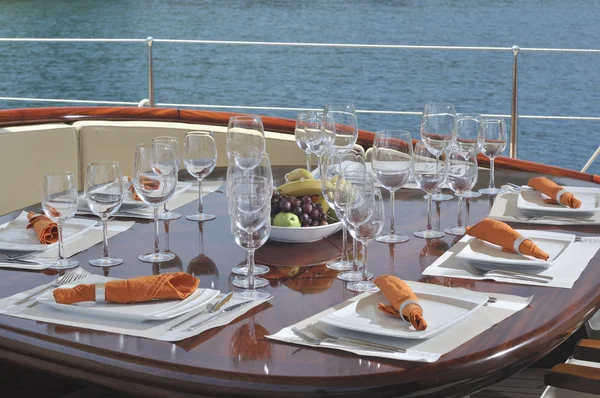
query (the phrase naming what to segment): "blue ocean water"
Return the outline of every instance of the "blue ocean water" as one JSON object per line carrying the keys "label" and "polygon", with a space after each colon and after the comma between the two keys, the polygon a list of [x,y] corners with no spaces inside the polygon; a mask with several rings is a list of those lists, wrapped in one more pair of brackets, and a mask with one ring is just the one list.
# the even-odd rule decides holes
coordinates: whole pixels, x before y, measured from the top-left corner
{"label": "blue ocean water", "polygon": [[[0,37],[139,38],[189,39],[474,46],[578,48],[599,48],[600,34],[596,19],[600,12],[600,3],[581,0],[503,0],[419,1],[415,0],[325,1],[256,0],[252,1],[214,0],[129,1],[125,0],[4,0],[0,17]],[[171,103],[305,107],[319,107],[330,101],[353,101],[359,109],[421,111],[425,101],[453,101],[458,111],[510,114],[512,52],[327,48],[267,47],[157,43],[153,46],[157,103]],[[146,43],[0,43],[0,96],[77,99],[137,102],[148,97]],[[600,54],[522,52],[519,59],[519,113],[523,115],[599,116]],[[599,121],[519,120],[519,158],[580,170],[600,143]],[[418,138],[419,117],[411,116],[360,114],[358,127],[369,130],[400,128],[410,130]],[[44,104],[0,100],[0,108],[31,107]],[[271,116],[294,117],[294,112],[263,111]],[[600,175],[600,159],[589,170]]]}

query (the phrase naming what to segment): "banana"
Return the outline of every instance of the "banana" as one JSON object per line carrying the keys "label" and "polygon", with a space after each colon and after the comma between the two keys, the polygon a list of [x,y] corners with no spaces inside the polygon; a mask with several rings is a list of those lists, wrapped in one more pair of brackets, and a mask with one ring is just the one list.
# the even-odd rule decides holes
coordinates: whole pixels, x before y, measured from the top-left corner
{"label": "banana", "polygon": [[321,195],[321,180],[309,179],[300,180],[289,182],[280,186],[278,189],[283,195],[290,196],[301,197],[307,195]]}
{"label": "banana", "polygon": [[293,170],[285,175],[286,181],[290,181],[290,182],[304,179],[306,180],[310,179],[314,179],[313,175],[307,170],[302,168],[298,168]]}

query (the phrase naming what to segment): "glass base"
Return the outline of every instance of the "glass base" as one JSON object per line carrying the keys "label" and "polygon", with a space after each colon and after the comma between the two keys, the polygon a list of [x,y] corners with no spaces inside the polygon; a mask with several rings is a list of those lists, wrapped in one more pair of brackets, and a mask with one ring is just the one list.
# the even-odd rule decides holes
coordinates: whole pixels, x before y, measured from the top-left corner
{"label": "glass base", "polygon": [[270,297],[271,296],[269,293],[262,290],[243,290],[245,291],[236,292],[232,297],[233,299],[243,301],[257,300],[266,299]]}
{"label": "glass base", "polygon": [[78,266],[79,266],[79,262],[77,260],[67,259],[58,259],[49,263],[45,263],[46,266],[47,264],[47,269],[56,270],[65,270],[74,268]]}
{"label": "glass base", "polygon": [[[248,277],[235,277],[232,282],[233,286],[244,289],[249,289]],[[269,285],[269,284],[267,280],[263,278],[255,277],[255,281],[254,286],[256,288],[261,288],[266,286]]]}
{"label": "glass base", "polygon": [[427,239],[431,239],[440,238],[446,235],[444,234],[446,233],[442,232],[433,230],[423,230],[425,231],[414,232],[414,236],[421,238]]}
{"label": "glass base", "polygon": [[[446,194],[440,193],[436,193],[438,194],[432,194],[432,200],[435,201],[446,201],[451,200],[454,198],[453,195]],[[427,199],[427,195],[424,195],[423,198]]]}
{"label": "glass base", "polygon": [[348,261],[334,260],[326,263],[326,267],[333,270],[340,271],[349,271],[353,269],[353,261]]}
{"label": "glass base", "polygon": [[[355,282],[360,281],[363,279],[363,275],[362,271],[350,271],[348,272],[344,272],[337,275],[337,278],[344,281],[351,282]],[[367,276],[367,280],[369,280],[373,279],[374,275],[372,273],[368,273]]]}
{"label": "glass base", "polygon": [[165,212],[164,211],[159,213],[158,218],[160,220],[173,220],[181,218],[181,214],[179,213],[169,211]]}
{"label": "glass base", "polygon": [[467,191],[462,194],[463,199],[464,198],[474,198],[482,196],[483,195],[479,192],[473,191]]}
{"label": "glass base", "polygon": [[496,195],[502,192],[503,190],[499,188],[483,188],[485,189],[481,189],[478,191],[482,194],[489,195]]}
{"label": "glass base", "polygon": [[466,229],[465,227],[452,227],[454,228],[450,228],[444,229],[444,232],[448,234],[458,236],[465,235]]}
{"label": "glass base", "polygon": [[[266,266],[262,265],[255,265],[254,268],[254,275],[262,275],[267,274],[270,270],[270,268]],[[246,266],[237,266],[232,268],[232,272],[237,275],[247,276],[248,274],[248,267]]]}
{"label": "glass base", "polygon": [[188,215],[187,214],[186,219],[190,221],[197,221],[202,222],[214,220],[216,216],[212,214],[202,213],[196,213],[194,214]]}
{"label": "glass base", "polygon": [[110,267],[119,265],[123,263],[123,259],[119,258],[105,257],[88,261],[90,265],[98,267]]}
{"label": "glass base", "polygon": [[376,288],[376,286],[373,282],[369,281],[360,281],[356,282],[352,282],[347,284],[347,289],[354,292],[363,292]]}
{"label": "glass base", "polygon": [[389,235],[384,235],[376,237],[375,239],[377,242],[390,244],[403,243],[408,241],[409,237],[408,236],[393,234],[387,234]]}
{"label": "glass base", "polygon": [[175,254],[171,253],[164,252],[160,252],[158,253],[152,253],[140,255],[138,257],[139,260],[144,262],[153,263],[164,262],[169,261],[175,258]]}

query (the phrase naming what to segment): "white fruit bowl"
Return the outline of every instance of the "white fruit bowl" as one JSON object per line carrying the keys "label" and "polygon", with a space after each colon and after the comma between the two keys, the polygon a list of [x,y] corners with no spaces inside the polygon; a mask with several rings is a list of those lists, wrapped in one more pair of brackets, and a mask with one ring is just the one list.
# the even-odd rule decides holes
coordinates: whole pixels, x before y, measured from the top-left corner
{"label": "white fruit bowl", "polygon": [[272,226],[271,228],[270,239],[278,242],[295,243],[303,243],[317,241],[326,237],[340,230],[342,226],[340,222],[334,223],[322,226],[306,227],[280,227]]}

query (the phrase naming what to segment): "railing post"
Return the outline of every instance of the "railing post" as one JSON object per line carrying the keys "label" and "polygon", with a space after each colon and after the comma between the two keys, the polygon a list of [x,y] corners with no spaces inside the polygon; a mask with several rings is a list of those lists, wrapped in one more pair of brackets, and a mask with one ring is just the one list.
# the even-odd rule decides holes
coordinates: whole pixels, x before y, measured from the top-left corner
{"label": "railing post", "polygon": [[509,157],[517,159],[518,127],[518,55],[520,51],[520,47],[516,45],[512,47],[513,57],[513,76],[512,87],[511,110],[511,133],[510,140]]}
{"label": "railing post", "polygon": [[148,47],[148,76],[149,104],[150,108],[155,106],[154,90],[153,71],[153,57],[152,52],[153,38],[148,36],[146,40]]}

